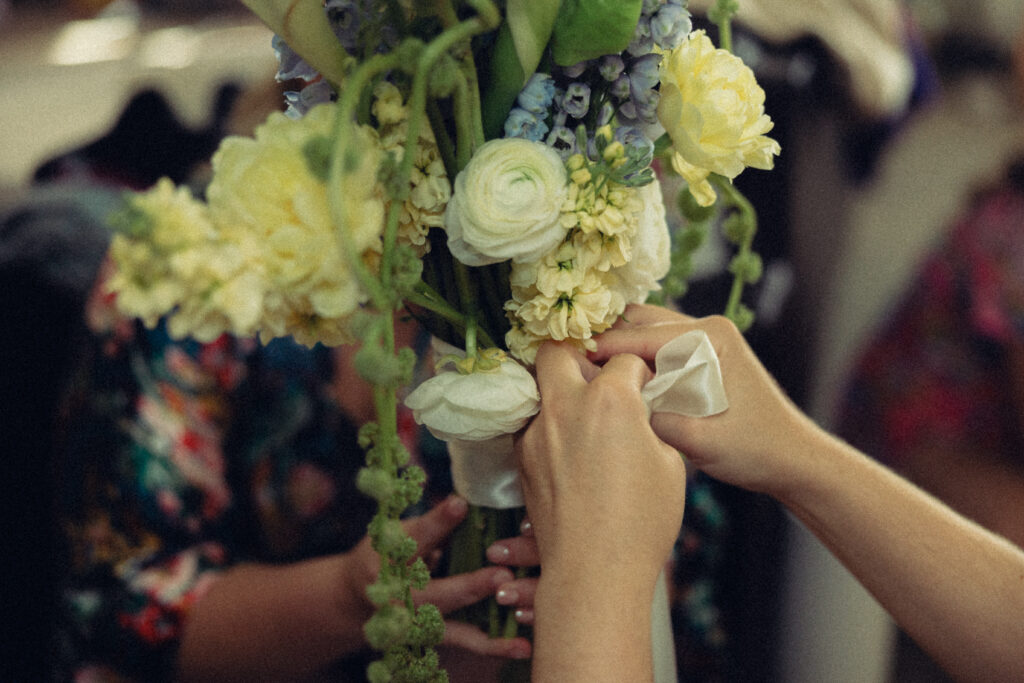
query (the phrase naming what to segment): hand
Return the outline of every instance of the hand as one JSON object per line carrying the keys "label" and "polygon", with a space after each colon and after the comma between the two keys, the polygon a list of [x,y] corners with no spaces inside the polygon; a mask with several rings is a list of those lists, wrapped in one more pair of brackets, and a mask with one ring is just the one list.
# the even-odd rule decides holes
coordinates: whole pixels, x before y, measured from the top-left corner
{"label": "hand", "polygon": [[[533,530],[532,524],[527,517],[520,526],[521,535],[497,541],[486,550],[487,560],[496,565],[523,567],[535,567],[540,565],[540,556]],[[533,607],[538,583],[538,579],[534,577],[514,578],[514,580],[499,585],[496,595],[496,600],[499,604],[515,608],[514,614],[518,623],[526,625],[533,624],[535,615]]]}
{"label": "hand", "polygon": [[792,471],[793,459],[812,452],[808,441],[821,432],[788,398],[758,360],[734,324],[722,317],[694,318],[655,306],[630,306],[612,329],[596,337],[597,350],[588,357],[598,364],[623,353],[634,353],[651,363],[661,346],[687,331],[699,329],[707,333],[720,361],[729,408],[725,412],[709,417],[694,418],[665,413],[654,414],[651,423],[658,436],[684,453],[693,464],[715,478],[756,491],[771,492],[786,485]]}
{"label": "hand", "polygon": [[583,557],[587,565],[619,568],[631,575],[626,580],[656,580],[681,526],[685,489],[685,465],[675,450],[656,438],[639,391],[652,375],[644,362],[636,356],[618,355],[598,369],[570,345],[548,342],[539,349],[536,365],[542,408],[518,442],[526,505],[530,512],[545,576],[556,567],[579,569]]}
{"label": "hand", "polygon": [[[513,581],[514,575],[507,567],[493,566],[455,576],[430,580],[425,590],[413,592],[415,604],[432,603],[444,614],[475,603],[496,593],[499,587]],[[465,500],[456,496],[452,496],[422,516],[404,522],[405,531],[418,543],[418,554],[431,564],[440,556],[440,547],[467,514],[468,508]],[[460,648],[481,655],[514,658],[528,658],[531,652],[531,642],[525,638],[491,638],[481,630],[466,623],[446,620],[444,644]],[[379,557],[370,545],[369,538],[364,538],[348,555],[347,589],[357,594],[365,608],[365,621],[372,613],[373,607],[365,595],[366,587],[376,580],[379,567]]]}

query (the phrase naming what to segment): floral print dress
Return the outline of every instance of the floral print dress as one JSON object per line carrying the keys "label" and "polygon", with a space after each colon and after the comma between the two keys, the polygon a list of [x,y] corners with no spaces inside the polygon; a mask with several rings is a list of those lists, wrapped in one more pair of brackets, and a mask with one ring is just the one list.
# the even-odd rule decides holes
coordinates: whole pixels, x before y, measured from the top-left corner
{"label": "floral print dress", "polygon": [[[66,575],[57,649],[64,666],[59,677],[80,680],[163,680],[172,676],[178,640],[190,610],[223,571],[243,561],[286,562],[347,550],[362,538],[375,505],[353,485],[364,456],[357,442],[357,427],[341,410],[329,388],[334,356],[325,348],[310,350],[283,339],[262,347],[253,342],[225,337],[208,344],[174,342],[161,327],[150,331],[114,316],[104,302],[94,300],[88,313],[95,335],[73,384],[58,474],[58,503],[66,539]],[[407,415],[399,426],[407,445],[415,447],[419,431]]]}

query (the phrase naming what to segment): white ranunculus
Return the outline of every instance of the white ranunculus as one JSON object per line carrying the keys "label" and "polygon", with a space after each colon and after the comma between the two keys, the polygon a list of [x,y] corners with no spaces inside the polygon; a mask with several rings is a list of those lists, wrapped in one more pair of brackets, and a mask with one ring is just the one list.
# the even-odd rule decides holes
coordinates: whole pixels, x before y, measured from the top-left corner
{"label": "white ranunculus", "polygon": [[632,257],[628,263],[614,271],[621,281],[620,290],[628,303],[643,303],[650,292],[660,289],[659,281],[667,275],[671,264],[671,241],[660,183],[656,180],[639,188],[640,198],[643,203],[643,209],[632,245]]}
{"label": "white ranunculus", "polygon": [[478,149],[466,167],[456,176],[453,195],[444,214],[450,252],[466,265],[479,266],[511,259],[520,262],[538,259],[565,238],[566,230],[560,223],[561,210],[569,192],[566,171],[560,156],[551,148],[541,143],[518,138],[490,140]]}
{"label": "white ranunculus", "polygon": [[462,374],[453,371],[441,373],[423,382],[406,398],[405,403],[412,410],[417,423],[425,425],[434,436],[445,441],[461,440],[478,441],[514,433],[526,425],[530,418],[539,411],[540,396],[534,378],[524,367],[512,360],[505,360],[496,371]]}

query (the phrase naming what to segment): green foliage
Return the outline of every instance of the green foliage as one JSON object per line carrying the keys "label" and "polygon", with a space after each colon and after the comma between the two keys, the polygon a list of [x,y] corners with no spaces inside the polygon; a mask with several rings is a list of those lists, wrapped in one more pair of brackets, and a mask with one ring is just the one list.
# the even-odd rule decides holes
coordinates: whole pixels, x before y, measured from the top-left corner
{"label": "green foliage", "polygon": [[623,51],[631,42],[642,8],[642,0],[563,0],[551,40],[553,58],[556,64],[569,66],[588,59],[592,59],[608,54],[616,54]]}
{"label": "green foliage", "polygon": [[332,140],[326,136],[321,135],[312,137],[304,144],[302,152],[306,160],[307,166],[311,174],[321,181],[326,182],[329,176],[332,150]]}

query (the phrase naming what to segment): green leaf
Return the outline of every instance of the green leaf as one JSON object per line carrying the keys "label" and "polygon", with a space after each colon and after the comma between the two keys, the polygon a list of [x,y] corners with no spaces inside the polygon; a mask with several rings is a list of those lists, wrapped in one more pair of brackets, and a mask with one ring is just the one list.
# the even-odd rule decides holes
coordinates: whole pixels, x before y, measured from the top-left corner
{"label": "green leaf", "polygon": [[506,21],[498,30],[490,56],[481,62],[487,66],[483,69],[482,116],[483,126],[486,140],[502,137],[504,123],[509,111],[528,76],[524,73],[516,51],[510,28]]}
{"label": "green leaf", "polygon": [[553,59],[557,65],[569,66],[585,60],[623,51],[631,41],[641,13],[642,0],[563,0],[551,39]]}
{"label": "green leaf", "polygon": [[506,12],[506,20],[524,78],[519,87],[525,86],[525,81],[536,69],[546,48],[559,14],[561,0],[508,0]]}

